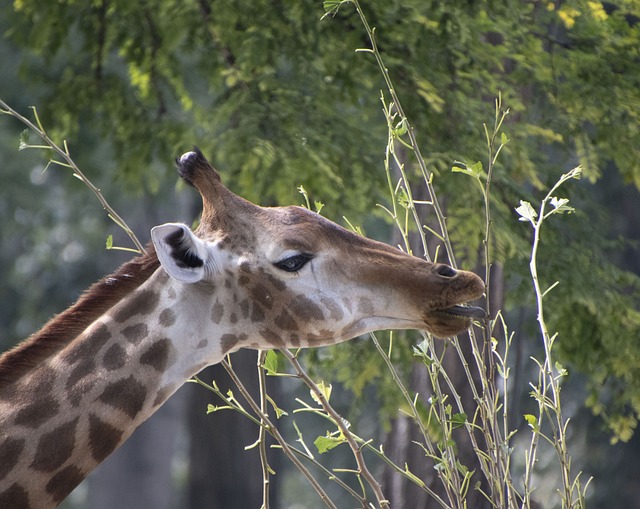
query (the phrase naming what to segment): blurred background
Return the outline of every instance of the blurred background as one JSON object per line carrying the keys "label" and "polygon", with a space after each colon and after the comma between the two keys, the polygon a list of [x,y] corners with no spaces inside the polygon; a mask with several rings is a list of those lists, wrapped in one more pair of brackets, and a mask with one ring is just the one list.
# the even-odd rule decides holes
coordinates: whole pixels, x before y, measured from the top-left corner
{"label": "blurred background", "polygon": [[[483,228],[482,198],[471,179],[450,172],[453,161],[487,161],[483,124],[494,124],[494,100],[500,94],[509,113],[504,128],[510,139],[494,173],[493,196],[497,288],[514,337],[511,427],[527,428],[522,416],[533,406],[528,385],[535,367],[528,358],[540,352],[528,271],[530,233],[513,211],[521,198],[535,203],[563,172],[581,163],[585,178],[565,190],[577,212],[548,224],[539,266],[547,285],[560,280],[548,303],[549,324],[559,332],[559,355],[570,374],[563,387],[565,417],[571,417],[569,449],[574,457],[573,469],[593,478],[589,506],[640,508],[640,439],[636,430],[640,407],[640,195],[640,5],[637,0],[593,1],[369,0],[362,5],[371,25],[376,27],[379,47],[435,179],[435,186],[446,208],[451,234],[462,268],[479,270]],[[325,17],[322,1],[237,0],[76,1],[0,0],[0,98],[28,118],[34,105],[46,129],[57,142],[67,139],[73,158],[145,243],[151,226],[168,221],[194,222],[201,207],[196,193],[178,183],[171,161],[197,144],[235,192],[261,205],[304,203],[296,187],[303,185],[312,199],[324,202],[323,216],[362,225],[368,236],[393,242],[392,228],[375,204],[388,202],[383,160],[388,132],[379,95],[385,84],[371,55],[354,51],[370,45],[352,5],[342,5],[335,16]],[[63,167],[47,166],[48,152],[18,149],[23,124],[4,114],[0,119],[0,346],[4,351],[36,330],[51,316],[69,306],[88,285],[129,258],[129,254],[104,248],[109,234],[116,245],[131,247],[88,190]],[[64,508],[259,508],[262,491],[258,451],[243,449],[256,441],[258,430],[250,421],[229,412],[205,413],[214,395],[189,383],[63,503]],[[333,404],[359,429],[395,452],[410,444],[395,397],[381,382],[382,365],[366,338],[307,354],[315,374],[334,383]],[[321,507],[300,476],[273,449],[272,507],[295,509]],[[396,360],[416,391],[426,383],[410,352],[418,337],[407,334]],[[395,494],[394,507],[431,507],[400,480],[384,474],[385,489]],[[256,352],[238,352],[232,362],[248,385],[255,387]],[[271,381],[270,392],[284,407],[303,391],[296,383]],[[326,432],[323,423],[299,418],[310,441]],[[544,456],[538,482],[540,507],[555,507],[545,489]],[[211,367],[200,378],[228,385],[221,367]],[[345,466],[339,447],[326,459],[332,466]],[[421,475],[432,479],[434,466],[426,464]],[[334,494],[344,508],[353,503]],[[419,176],[411,160],[406,169]]]}

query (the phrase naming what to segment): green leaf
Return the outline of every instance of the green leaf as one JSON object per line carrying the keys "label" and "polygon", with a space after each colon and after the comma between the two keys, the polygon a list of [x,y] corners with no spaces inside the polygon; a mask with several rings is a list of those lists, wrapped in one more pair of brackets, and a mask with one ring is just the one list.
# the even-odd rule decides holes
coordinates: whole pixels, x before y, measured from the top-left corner
{"label": "green leaf", "polygon": [[550,204],[554,207],[555,211],[553,212],[564,213],[571,213],[576,210],[572,207],[567,205],[570,199],[564,198],[551,197]]}
{"label": "green leaf", "polygon": [[479,161],[474,164],[470,166],[465,163],[457,161],[454,161],[451,171],[453,172],[462,173],[480,180],[483,170],[483,166],[481,161]]}
{"label": "green leaf", "polygon": [[402,135],[406,134],[408,129],[406,119],[402,119],[401,121],[397,123],[397,124],[393,130],[393,136],[397,137],[401,137]]}
{"label": "green leaf", "polygon": [[113,248],[113,237],[112,235],[108,235],[106,241],[106,249],[109,250]]}
{"label": "green leaf", "polygon": [[539,430],[538,429],[538,422],[537,417],[531,414],[524,414],[524,417],[529,426],[535,431]]}
{"label": "green leaf", "polygon": [[317,437],[314,443],[320,454],[327,452],[341,444],[346,441],[345,437],[341,433],[339,436],[335,436],[328,434],[325,436],[321,436]]}
{"label": "green leaf", "polygon": [[20,151],[29,148],[29,144],[30,136],[31,133],[29,129],[26,129],[21,132],[20,137],[19,147],[18,150]]}
{"label": "green leaf", "polygon": [[426,339],[425,339],[416,346],[413,346],[413,355],[421,358],[423,362],[427,367],[432,365],[433,361],[429,353],[429,346]]}
{"label": "green leaf", "polygon": [[[326,385],[321,381],[317,385],[327,402],[330,400],[332,389],[332,384]],[[311,396],[318,404],[322,404],[319,398],[314,391],[310,391]]]}
{"label": "green leaf", "polygon": [[397,201],[399,205],[406,209],[410,208],[410,203],[409,196],[405,188],[401,186],[398,190],[397,195]]}
{"label": "green leaf", "polygon": [[464,426],[464,425],[467,421],[467,414],[465,413],[455,413],[451,418],[451,422],[452,424],[454,429],[457,428]]}
{"label": "green leaf", "polygon": [[345,3],[350,3],[350,0],[326,0],[322,3],[326,14],[336,15],[341,5]]}
{"label": "green leaf", "polygon": [[506,145],[509,141],[509,139],[505,133],[503,131],[501,134],[501,143],[502,145]]}
{"label": "green leaf", "polygon": [[528,221],[534,223],[537,216],[537,212],[533,208],[529,202],[521,200],[519,207],[515,208],[515,210],[521,217],[518,219],[521,221]]}
{"label": "green leaf", "polygon": [[466,476],[469,472],[469,468],[464,465],[458,460],[456,460],[456,467],[458,471],[459,472],[464,476]]}
{"label": "green leaf", "polygon": [[282,372],[284,367],[284,361],[281,355],[277,352],[273,350],[269,350],[266,355],[264,360],[263,367],[267,372],[267,375],[276,376]]}
{"label": "green leaf", "polygon": [[568,371],[567,370],[560,362],[556,361],[555,363],[555,367],[558,372],[558,375],[561,376],[566,376],[568,375]]}

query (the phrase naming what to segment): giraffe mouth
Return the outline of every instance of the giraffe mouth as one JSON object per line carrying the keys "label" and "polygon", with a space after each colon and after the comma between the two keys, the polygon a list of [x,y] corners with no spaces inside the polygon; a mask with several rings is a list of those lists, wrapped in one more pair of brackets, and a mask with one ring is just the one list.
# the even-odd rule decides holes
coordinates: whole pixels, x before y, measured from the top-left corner
{"label": "giraffe mouth", "polygon": [[465,317],[470,318],[482,319],[486,318],[486,311],[482,308],[477,306],[461,305],[454,305],[454,306],[447,308],[439,310],[440,312],[449,314],[449,315]]}

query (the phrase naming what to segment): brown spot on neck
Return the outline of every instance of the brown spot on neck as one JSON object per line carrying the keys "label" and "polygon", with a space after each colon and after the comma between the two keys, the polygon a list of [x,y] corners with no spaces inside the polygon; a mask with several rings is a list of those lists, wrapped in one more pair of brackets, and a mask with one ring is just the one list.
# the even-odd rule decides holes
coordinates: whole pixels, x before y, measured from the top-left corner
{"label": "brown spot on neck", "polygon": [[141,355],[140,360],[141,364],[150,366],[159,372],[164,372],[169,364],[171,352],[174,350],[173,346],[168,338],[162,338],[154,343]]}
{"label": "brown spot on neck", "polygon": [[145,290],[140,290],[135,292],[132,298],[127,301],[126,306],[124,305],[119,306],[113,317],[116,322],[123,323],[135,316],[145,316],[153,312],[159,303],[160,297],[158,293],[152,290],[147,289]]}
{"label": "brown spot on neck", "polygon": [[125,349],[115,342],[105,353],[103,359],[102,363],[105,368],[109,371],[113,371],[121,368],[124,366],[127,359],[127,355]]}
{"label": "brown spot on neck", "polygon": [[16,483],[14,483],[6,490],[0,494],[0,507],[16,509],[31,509],[32,507],[29,501],[28,495],[24,488]]}
{"label": "brown spot on neck", "polygon": [[21,438],[19,439],[9,437],[0,444],[0,457],[2,460],[0,463],[0,481],[4,479],[17,463],[24,448],[25,444],[25,440]]}
{"label": "brown spot on neck", "polygon": [[146,387],[132,376],[109,383],[99,397],[100,401],[125,413],[129,418],[134,419],[142,409],[147,396],[147,391]]}
{"label": "brown spot on neck", "polygon": [[142,322],[127,327],[122,330],[122,333],[129,343],[137,344],[148,336],[148,325]]}
{"label": "brown spot on neck", "polygon": [[160,314],[159,318],[159,322],[161,326],[168,327],[174,324],[176,320],[176,314],[171,308],[165,308]]}
{"label": "brown spot on neck", "polygon": [[54,398],[49,395],[39,396],[23,408],[17,413],[14,422],[17,425],[25,426],[34,429],[38,427],[57,415],[59,410],[59,404]]}
{"label": "brown spot on neck", "polygon": [[49,321],[42,329],[16,347],[0,357],[0,391],[10,386],[44,361],[57,353],[72,341],[97,319],[123,298],[144,283],[160,266],[153,246],[149,245],[147,252],[122,265],[116,272],[103,278],[91,286],[78,300],[75,304]]}
{"label": "brown spot on neck", "polygon": [[46,490],[52,497],[56,504],[64,500],[79,483],[84,479],[85,475],[78,467],[71,465],[66,467],[52,477],[46,486]]}
{"label": "brown spot on neck", "polygon": [[89,419],[89,443],[91,454],[95,461],[100,463],[110,454],[114,451],[122,439],[123,435],[122,431],[103,421],[94,414],[90,414]]}
{"label": "brown spot on neck", "polygon": [[39,439],[34,460],[30,466],[36,470],[47,472],[53,472],[59,468],[71,457],[75,443],[76,428],[80,417],[76,418],[60,426],[45,434]]}

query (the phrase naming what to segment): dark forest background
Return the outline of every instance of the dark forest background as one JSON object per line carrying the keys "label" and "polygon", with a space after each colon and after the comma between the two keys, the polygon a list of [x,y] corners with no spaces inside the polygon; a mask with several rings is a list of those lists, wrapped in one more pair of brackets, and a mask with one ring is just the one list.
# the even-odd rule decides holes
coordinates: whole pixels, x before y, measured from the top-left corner
{"label": "dark forest background", "polygon": [[[483,123],[492,122],[497,94],[510,111],[504,127],[510,139],[495,171],[493,200],[496,255],[504,288],[504,308],[515,334],[514,427],[523,427],[528,404],[529,356],[539,352],[527,269],[531,233],[518,222],[514,209],[522,198],[533,202],[565,171],[581,163],[585,177],[567,191],[577,212],[549,226],[540,259],[546,284],[561,281],[551,297],[549,321],[558,332],[560,357],[570,374],[563,386],[564,410],[571,417],[570,444],[576,469],[593,478],[589,506],[640,508],[640,439],[636,428],[640,412],[640,77],[640,3],[636,0],[611,1],[371,0],[362,4],[371,25],[376,27],[379,46],[435,178],[435,186],[446,207],[451,236],[464,268],[478,267],[483,231],[482,203],[471,181],[450,172],[453,161],[475,162],[486,157]],[[371,55],[354,51],[369,45],[353,7],[347,3],[327,18],[321,1],[238,0],[70,1],[0,0],[0,98],[28,117],[35,105],[45,127],[56,140],[67,139],[74,159],[145,242],[151,226],[168,221],[195,221],[199,205],[193,192],[178,184],[171,161],[196,144],[216,164],[229,188],[260,205],[303,203],[296,187],[302,184],[312,198],[324,202],[323,216],[362,225],[369,236],[391,241],[391,228],[374,205],[388,200],[382,160],[388,131],[379,96],[384,83]],[[127,240],[80,182],[59,166],[45,169],[49,154],[34,150],[17,151],[23,126],[8,115],[0,118],[0,347],[7,350],[73,301],[83,289],[131,255],[104,248],[108,234],[123,246]],[[205,414],[212,395],[189,383],[65,502],[65,508],[258,508],[262,501],[257,451],[243,450],[257,438],[256,427],[232,413]],[[317,368],[336,385],[334,402],[351,421],[367,423],[383,442],[394,421],[364,339],[316,355]],[[293,509],[321,507],[299,477],[274,455],[273,506]],[[255,373],[255,352],[239,352],[233,364],[251,385]],[[289,399],[300,388],[273,383],[272,391]],[[202,376],[224,385],[222,369],[213,366]],[[387,449],[402,446],[398,433],[387,435]],[[541,489],[541,507],[552,507]],[[542,465],[539,485],[546,484]]]}

